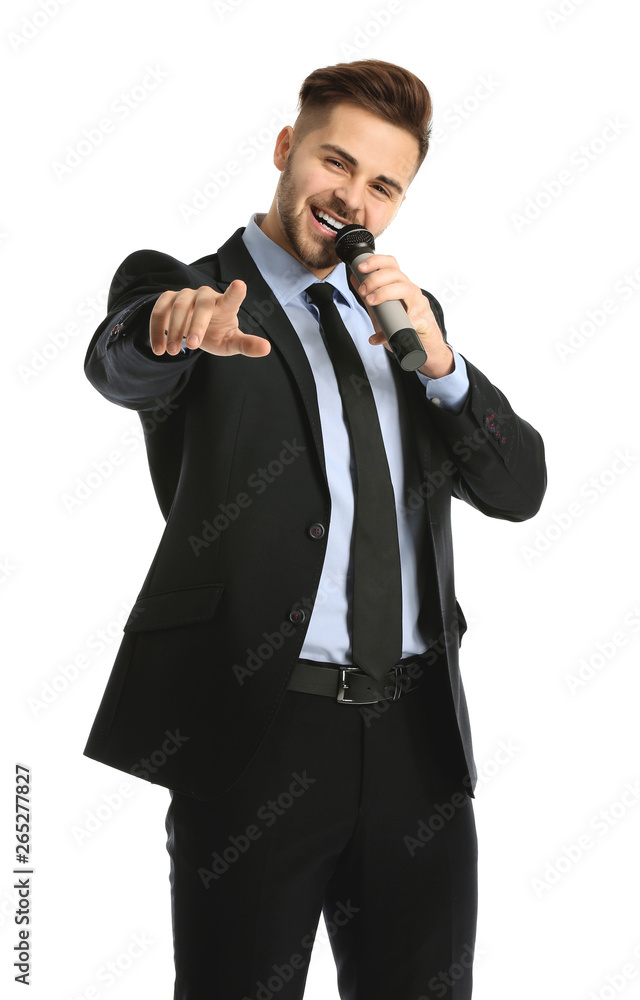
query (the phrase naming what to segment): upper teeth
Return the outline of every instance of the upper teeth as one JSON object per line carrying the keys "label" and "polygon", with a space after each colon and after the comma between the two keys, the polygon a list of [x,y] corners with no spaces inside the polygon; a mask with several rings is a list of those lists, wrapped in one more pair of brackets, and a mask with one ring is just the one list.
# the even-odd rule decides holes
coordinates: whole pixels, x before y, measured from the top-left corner
{"label": "upper teeth", "polygon": [[330,225],[337,229],[343,228],[345,224],[338,221],[323,211],[324,212],[317,212],[318,219],[319,218],[326,220]]}

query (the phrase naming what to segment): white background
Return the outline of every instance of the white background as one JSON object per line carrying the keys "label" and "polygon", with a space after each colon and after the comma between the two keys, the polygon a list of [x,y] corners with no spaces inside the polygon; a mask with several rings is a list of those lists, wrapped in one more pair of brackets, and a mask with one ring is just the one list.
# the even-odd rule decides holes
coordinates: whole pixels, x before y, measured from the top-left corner
{"label": "white background", "polygon": [[[380,251],[394,253],[406,273],[441,299],[450,341],[504,391],[517,411],[541,431],[547,447],[549,488],[540,514],[524,524],[494,521],[456,503],[457,592],[471,625],[461,651],[480,779],[474,805],[480,845],[480,896],[474,1000],[640,997],[638,679],[639,646],[637,364],[640,293],[637,33],[633,0],[438,2],[283,2],[184,0],[13,1],[2,8],[3,202],[0,219],[3,326],[2,402],[5,481],[0,547],[4,685],[0,785],[0,981],[22,997],[13,979],[14,764],[27,763],[33,774],[32,998],[58,1000],[97,995],[113,1000],[172,997],[173,969],[165,816],[169,792],[85,758],[82,751],[117,650],[123,620],[144,578],[163,528],[139,438],[137,414],[107,403],[86,381],[82,365],[88,341],[105,312],[106,291],[116,267],[132,251],[149,246],[189,262],[216,250],[255,211],[267,211],[278,176],[270,158],[281,117],[292,124],[300,82],[315,67],[368,56],[399,62],[418,74],[430,88],[435,108],[433,147]],[[335,972],[329,942],[319,934],[304,1000],[336,1000]],[[180,212],[215,173],[222,181],[230,158],[240,163],[240,172],[187,223]],[[82,484],[116,450],[122,460],[81,502],[69,503]],[[62,171],[65,160],[106,117],[113,125],[77,164]],[[116,961],[119,977],[107,987],[99,970]],[[150,943],[138,958],[128,957],[136,934]],[[110,636],[103,653],[94,651],[99,628]],[[136,94],[125,118],[119,94]],[[252,136],[260,136],[253,161],[245,152]]]}

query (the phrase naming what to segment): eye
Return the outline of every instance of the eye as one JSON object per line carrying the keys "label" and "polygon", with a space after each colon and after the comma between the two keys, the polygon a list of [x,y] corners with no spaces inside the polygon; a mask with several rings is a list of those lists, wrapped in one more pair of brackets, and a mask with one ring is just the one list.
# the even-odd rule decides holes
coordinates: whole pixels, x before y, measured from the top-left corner
{"label": "eye", "polygon": [[337,159],[328,158],[326,162],[327,162],[342,169],[343,165],[342,165],[341,161],[335,160]]}
{"label": "eye", "polygon": [[378,184],[374,184],[376,185],[373,185],[375,190],[387,197],[389,197],[389,191],[385,188]]}

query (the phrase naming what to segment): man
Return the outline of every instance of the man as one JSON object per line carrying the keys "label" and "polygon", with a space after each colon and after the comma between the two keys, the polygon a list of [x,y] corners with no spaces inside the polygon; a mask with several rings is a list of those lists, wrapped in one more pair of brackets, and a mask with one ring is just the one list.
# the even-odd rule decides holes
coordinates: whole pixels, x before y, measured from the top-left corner
{"label": "man", "polygon": [[[542,440],[483,374],[447,344],[441,305],[409,279],[392,256],[375,253],[363,269],[365,281],[350,280],[333,247],[342,226],[357,223],[377,237],[392,222],[428,149],[432,102],[416,76],[392,64],[368,60],[317,70],[302,84],[299,118],[278,135],[273,160],[281,175],[272,205],[213,254],[189,265],[152,250],[128,256],[114,277],[106,319],[94,335],[86,359],[86,375],[108,400],[140,411],[153,483],[167,526],[132,613],[84,753],[172,790],[167,822],[176,972],[175,999],[301,998],[321,911],[334,954],[342,1000],[415,1000],[426,996],[469,997],[476,921],[476,838],[472,807],[476,774],[457,651],[466,626],[454,592],[450,521],[452,494],[491,516],[517,521],[537,513],[546,485]],[[418,372],[403,372],[390,351],[370,307],[401,299],[428,357]]]}

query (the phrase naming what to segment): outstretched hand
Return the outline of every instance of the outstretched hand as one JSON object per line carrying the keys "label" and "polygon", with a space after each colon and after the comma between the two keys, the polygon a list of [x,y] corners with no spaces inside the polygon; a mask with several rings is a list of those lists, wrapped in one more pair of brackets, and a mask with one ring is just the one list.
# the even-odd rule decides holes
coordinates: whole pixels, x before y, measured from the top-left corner
{"label": "outstretched hand", "polygon": [[194,349],[198,348],[214,355],[227,356],[241,354],[248,357],[266,356],[272,347],[265,338],[243,333],[239,328],[237,314],[247,292],[245,281],[235,279],[222,294],[205,284],[197,289],[185,288],[178,291],[166,291],[159,296],[151,313],[149,331],[151,348],[154,354],[161,355],[166,352],[172,355],[179,354],[184,336],[187,348]]}

